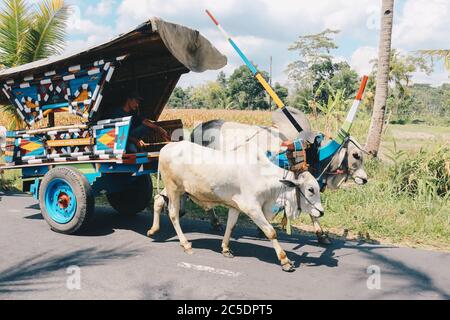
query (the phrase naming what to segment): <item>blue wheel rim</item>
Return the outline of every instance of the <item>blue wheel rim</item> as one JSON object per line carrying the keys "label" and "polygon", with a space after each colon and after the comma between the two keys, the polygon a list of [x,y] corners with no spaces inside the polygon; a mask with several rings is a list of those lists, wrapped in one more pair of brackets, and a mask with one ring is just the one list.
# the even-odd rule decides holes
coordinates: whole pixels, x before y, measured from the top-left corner
{"label": "blue wheel rim", "polygon": [[45,203],[47,212],[50,218],[54,221],[59,224],[66,224],[72,221],[76,213],[77,207],[77,201],[74,193],[71,186],[65,180],[61,179],[55,179],[50,182],[45,191]]}

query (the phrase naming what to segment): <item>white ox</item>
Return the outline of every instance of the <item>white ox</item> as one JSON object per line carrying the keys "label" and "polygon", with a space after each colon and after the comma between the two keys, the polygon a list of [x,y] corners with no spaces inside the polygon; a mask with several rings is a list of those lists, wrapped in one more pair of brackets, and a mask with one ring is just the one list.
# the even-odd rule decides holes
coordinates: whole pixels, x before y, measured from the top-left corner
{"label": "white ox", "polygon": [[[217,150],[236,150],[250,142],[256,144],[260,150],[264,152],[269,151],[273,153],[279,152],[282,142],[292,139],[292,132],[290,137],[285,136],[277,127],[264,127],[248,125],[231,122],[227,122],[220,120],[214,120],[203,124],[194,129],[191,136],[191,141],[200,145]],[[352,138],[332,160],[324,175],[327,187],[331,189],[337,189],[345,182],[351,178],[359,185],[365,185],[368,181],[368,176],[364,169],[364,155],[362,147]],[[330,240],[323,230],[319,222],[318,218],[311,216],[312,220],[319,242],[323,244],[331,244]],[[215,226],[220,226],[218,219],[212,211],[211,216],[211,223]]]}
{"label": "white ox", "polygon": [[[274,216],[273,208],[276,204],[285,206],[287,218],[297,218],[301,211],[316,217],[323,216],[324,210],[321,204],[319,184],[309,172],[304,172],[296,178],[293,173],[285,171],[269,161],[266,156],[253,152],[247,152],[241,149],[235,152],[229,152],[217,151],[188,142],[171,143],[160,152],[159,169],[166,188],[162,195],[158,195],[155,199],[154,222],[148,233],[149,238],[153,236],[160,230],[160,215],[163,209],[165,201],[163,195],[168,198],[169,215],[180,241],[181,245],[187,253],[192,254],[192,247],[181,230],[179,219],[180,201],[184,194],[188,194],[191,199],[207,211],[221,205],[229,207],[228,221],[222,245],[222,252],[225,257],[233,257],[229,244],[232,232],[238,220],[240,212],[244,213],[257,225],[272,242],[278,258],[284,271],[290,272],[294,270],[292,262],[288,258],[278,242],[276,233],[270,222]],[[245,155],[255,154],[255,158],[250,159]]]}

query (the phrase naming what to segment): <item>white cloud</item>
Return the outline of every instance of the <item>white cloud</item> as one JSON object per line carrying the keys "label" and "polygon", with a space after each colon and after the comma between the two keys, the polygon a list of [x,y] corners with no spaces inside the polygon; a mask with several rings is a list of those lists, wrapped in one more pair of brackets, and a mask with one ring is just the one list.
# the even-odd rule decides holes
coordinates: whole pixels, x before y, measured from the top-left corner
{"label": "white cloud", "polygon": [[98,24],[91,20],[83,18],[83,13],[81,9],[77,6],[71,6],[71,13],[67,25],[67,31],[69,34],[86,35],[90,35],[94,34],[99,36],[110,35],[114,34],[110,27],[103,25]]}
{"label": "white cloud", "polygon": [[117,8],[118,18],[117,27],[122,32],[137,24],[156,16],[160,17],[167,20],[176,19],[174,22],[190,25],[196,28],[195,21],[199,21],[203,18],[206,22],[207,17],[203,10],[209,8],[222,14],[226,14],[238,7],[240,1],[234,0],[221,1],[199,0],[194,1],[178,0],[123,0],[118,9]]}
{"label": "white cloud", "polygon": [[352,54],[350,63],[351,67],[355,70],[361,75],[368,75],[372,70],[372,65],[371,61],[377,58],[378,53],[378,49],[374,47],[364,46],[359,48]]}
{"label": "white cloud", "polygon": [[446,0],[410,0],[405,3],[404,10],[396,15],[393,36],[393,43],[394,47],[401,47],[410,50],[431,49],[436,48],[447,49],[450,42],[450,34],[449,30],[450,22],[450,1]]}
{"label": "white cloud", "polygon": [[289,29],[286,30],[295,29],[299,29],[314,30],[328,28],[346,30],[351,30],[351,27],[367,20],[368,16],[366,9],[369,5],[373,4],[372,0],[349,1],[347,0],[322,0],[318,1],[302,0],[281,0],[277,1],[267,0],[259,0],[267,13],[269,21],[276,21],[277,24],[281,24]]}
{"label": "white cloud", "polygon": [[65,53],[76,52],[83,50],[85,50],[89,48],[100,44],[105,42],[110,39],[109,38],[102,36],[92,35],[85,38],[87,39],[81,40],[75,40],[67,41],[65,49]]}
{"label": "white cloud", "polygon": [[[155,16],[200,30],[215,46],[229,58],[229,66],[224,70],[229,73],[236,67],[243,64],[241,60],[204,13],[204,9],[209,8],[238,43],[245,53],[263,70],[268,70],[269,55],[274,57],[274,73],[277,81],[286,82],[285,67],[296,58],[295,53],[288,52],[287,48],[298,36],[319,32],[325,28],[340,29],[341,33],[336,40],[340,48],[338,61],[347,60],[361,74],[370,72],[372,68],[370,61],[377,57],[380,13],[380,1],[368,0],[277,0],[254,0],[250,1],[224,0],[101,0],[84,9],[85,18],[80,15],[69,28],[69,33],[85,37],[86,41],[69,43],[70,47],[77,47],[88,44],[95,44],[130,29]],[[395,19],[393,41],[393,47],[404,52],[430,48],[446,48],[450,42],[450,34],[448,30],[450,11],[450,0],[409,0],[396,3]],[[192,84],[215,79],[217,72],[184,76],[184,79],[192,79]],[[97,17],[114,17],[114,21],[110,26],[101,25]],[[429,79],[443,79],[439,71]],[[348,47],[359,49],[350,54]],[[419,74],[414,79],[420,79]]]}
{"label": "white cloud", "polygon": [[[77,40],[69,40],[66,45],[65,52],[78,51],[106,41],[112,38],[115,34],[115,29],[102,24],[98,24],[92,20],[83,17],[84,12],[77,6],[71,6],[71,13],[67,25],[67,33]],[[80,40],[80,37],[85,39]]]}
{"label": "white cloud", "polygon": [[104,17],[112,13],[113,9],[117,5],[115,0],[102,0],[94,6],[89,6],[86,10],[86,15],[91,16],[99,16]]}

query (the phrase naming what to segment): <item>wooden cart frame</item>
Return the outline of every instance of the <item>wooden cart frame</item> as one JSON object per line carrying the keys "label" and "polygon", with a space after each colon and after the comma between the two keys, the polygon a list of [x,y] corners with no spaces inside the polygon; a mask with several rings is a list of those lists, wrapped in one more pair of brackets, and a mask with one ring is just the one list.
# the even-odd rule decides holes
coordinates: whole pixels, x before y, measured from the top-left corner
{"label": "wooden cart frame", "polygon": [[[141,108],[146,118],[154,121],[172,135],[174,141],[183,140],[183,126],[181,120],[160,122],[158,120],[171,94],[182,75],[191,71],[168,43],[159,28],[164,27],[164,32],[175,30],[174,34],[182,29],[187,36],[207,42],[196,31],[176,25],[163,22],[159,19],[149,21],[129,32],[101,45],[74,53],[39,61],[0,72],[1,99],[0,104],[12,104],[28,129],[16,131],[8,131],[6,137],[5,164],[0,165],[2,170],[21,169],[24,192],[31,192],[40,203],[43,216],[54,231],[67,234],[73,234],[86,227],[95,209],[95,196],[105,192],[109,201],[116,210],[124,214],[132,215],[142,211],[150,204],[153,189],[150,175],[157,172],[159,152],[165,145],[157,134],[147,137],[149,147],[144,151],[134,154],[126,153],[132,117],[113,119],[107,116],[123,105],[124,99],[132,92],[137,90],[144,99]],[[71,113],[75,119],[73,125],[55,128],[55,115],[59,113]],[[226,59],[211,45],[211,51],[226,63]],[[195,42],[192,48],[186,48],[191,55],[195,55]],[[48,126],[42,127],[43,120],[47,120]]]}

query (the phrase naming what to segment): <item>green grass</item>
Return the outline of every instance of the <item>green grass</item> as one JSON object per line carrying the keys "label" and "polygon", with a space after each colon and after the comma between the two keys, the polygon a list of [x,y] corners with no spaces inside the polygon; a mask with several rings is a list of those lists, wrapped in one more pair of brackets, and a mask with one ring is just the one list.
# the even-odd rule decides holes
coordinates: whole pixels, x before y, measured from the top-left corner
{"label": "green grass", "polygon": [[[447,197],[438,197],[430,199],[412,197],[406,193],[399,193],[393,190],[392,177],[389,172],[391,168],[378,161],[370,161],[367,166],[367,170],[371,179],[369,184],[363,187],[353,186],[348,189],[343,189],[336,191],[327,191],[322,198],[327,212],[322,222],[325,228],[337,229],[338,235],[345,230],[350,233],[356,238],[416,246],[427,246],[450,250],[450,203]],[[304,223],[308,220],[302,219],[297,223]]]}
{"label": "green grass", "polygon": [[[0,174],[0,190],[5,191],[20,191],[22,187],[20,178],[21,174],[20,170],[7,170],[2,173],[1,171]],[[0,156],[0,163],[4,163],[4,158]]]}

